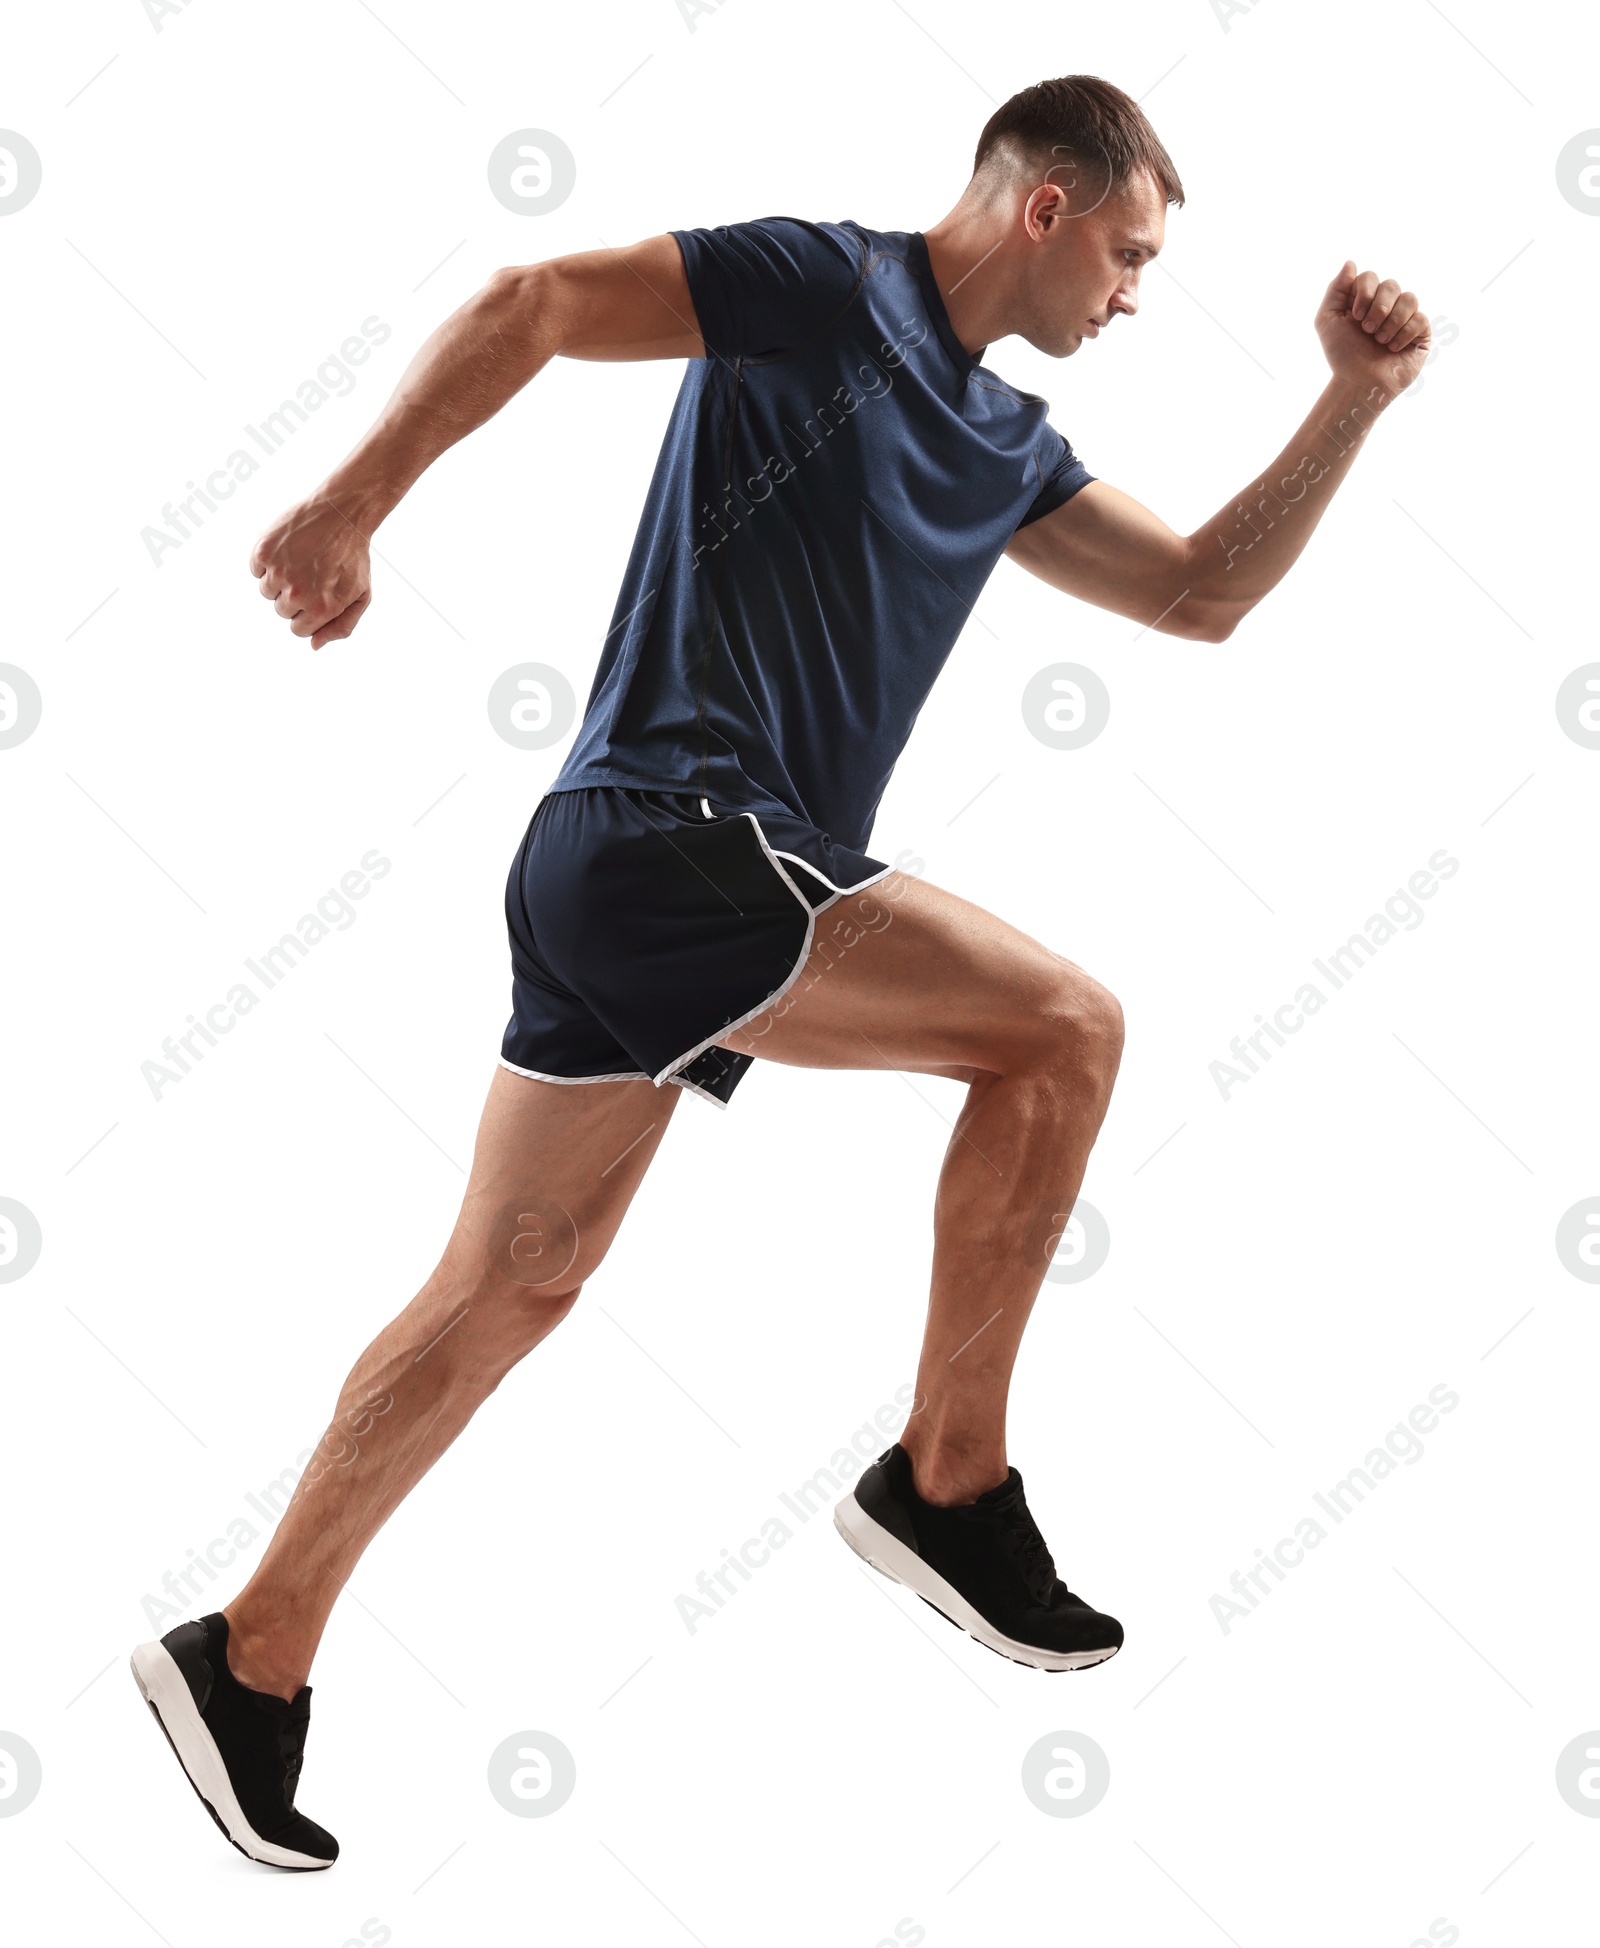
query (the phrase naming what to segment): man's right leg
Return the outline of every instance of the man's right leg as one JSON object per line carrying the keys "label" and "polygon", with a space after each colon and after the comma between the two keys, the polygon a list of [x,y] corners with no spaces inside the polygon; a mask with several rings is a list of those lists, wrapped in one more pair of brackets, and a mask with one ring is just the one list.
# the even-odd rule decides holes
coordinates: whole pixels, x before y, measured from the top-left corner
{"label": "man's right leg", "polygon": [[479,1128],[472,1171],[456,1226],[437,1268],[414,1300],[367,1347],[344,1383],[332,1421],[247,1586],[225,1607],[228,1667],[243,1685],[290,1700],[304,1683],[332,1606],[370,1540],[509,1371],[567,1315],[587,1275],[600,1263],[662,1137],[681,1091],[639,1080],[555,1085],[500,1069],[495,1072]]}

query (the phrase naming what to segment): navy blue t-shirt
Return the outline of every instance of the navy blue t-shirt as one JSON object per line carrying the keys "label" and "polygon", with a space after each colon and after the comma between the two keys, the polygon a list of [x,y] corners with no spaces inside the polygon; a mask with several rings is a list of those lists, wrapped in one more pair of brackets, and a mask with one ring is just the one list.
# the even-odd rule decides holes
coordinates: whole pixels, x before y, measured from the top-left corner
{"label": "navy blue t-shirt", "polygon": [[721,811],[786,814],[814,825],[845,849],[863,848],[892,769],[982,587],[1015,530],[1060,506],[1092,478],[1048,419],[1048,402],[1005,383],[964,349],[951,327],[920,233],[872,232],[857,224],[774,219],[676,233],[707,355],[687,361],[581,729],[552,790],[611,785],[696,791]]}

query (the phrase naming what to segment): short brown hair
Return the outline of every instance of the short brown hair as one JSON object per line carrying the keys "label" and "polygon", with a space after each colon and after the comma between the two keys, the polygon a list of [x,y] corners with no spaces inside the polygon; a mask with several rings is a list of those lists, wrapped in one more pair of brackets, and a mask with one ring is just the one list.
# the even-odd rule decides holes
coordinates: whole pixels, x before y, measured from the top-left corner
{"label": "short brown hair", "polygon": [[1123,188],[1141,169],[1151,172],[1170,203],[1184,203],[1183,187],[1171,159],[1139,105],[1120,88],[1095,76],[1076,75],[1043,81],[1016,94],[993,114],[979,137],[974,163],[975,175],[1007,140],[1025,153],[1042,158],[1065,150],[1082,158],[1089,173],[1101,179],[1108,194]]}

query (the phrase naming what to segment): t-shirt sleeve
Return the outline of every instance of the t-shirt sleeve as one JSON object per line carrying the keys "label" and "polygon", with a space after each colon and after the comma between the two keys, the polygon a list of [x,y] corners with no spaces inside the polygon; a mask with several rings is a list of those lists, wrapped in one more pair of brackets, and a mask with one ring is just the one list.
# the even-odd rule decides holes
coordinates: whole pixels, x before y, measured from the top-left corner
{"label": "t-shirt sleeve", "polygon": [[687,280],[708,356],[760,356],[791,350],[823,329],[849,302],[860,283],[861,257],[848,231],[793,218],[773,217],[716,228],[673,231],[683,256]]}
{"label": "t-shirt sleeve", "polygon": [[1042,438],[1035,451],[1033,464],[1038,467],[1039,490],[1018,526],[1025,526],[1052,512],[1094,479],[1078,458],[1068,442],[1051,426],[1046,424]]}

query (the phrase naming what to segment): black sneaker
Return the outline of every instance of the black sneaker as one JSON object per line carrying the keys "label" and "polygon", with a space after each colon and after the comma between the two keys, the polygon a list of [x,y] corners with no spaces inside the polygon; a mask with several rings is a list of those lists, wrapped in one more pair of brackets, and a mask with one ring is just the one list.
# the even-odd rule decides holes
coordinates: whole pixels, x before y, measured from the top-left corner
{"label": "black sneaker", "polygon": [[334,1837],[295,1810],[294,1799],[309,1718],[311,1686],[303,1686],[292,1702],[242,1685],[229,1671],[226,1654],[228,1624],[221,1612],[176,1627],[161,1639],[137,1647],[130,1660],[134,1678],[195,1789],[224,1835],[250,1859],[284,1868],[308,1870],[330,1867],[339,1852]]}
{"label": "black sneaker", "polygon": [[945,1507],[925,1502],[915,1490],[909,1454],[896,1442],[864,1472],[853,1493],[837,1504],[834,1523],[854,1551],[873,1567],[908,1588],[977,1641],[1014,1661],[1049,1671],[1083,1668],[1106,1660],[1123,1645],[1121,1623],[1090,1608],[1058,1579],[1049,1550],[1027,1507],[1020,1473],[1011,1467],[1006,1481],[969,1504]]}

